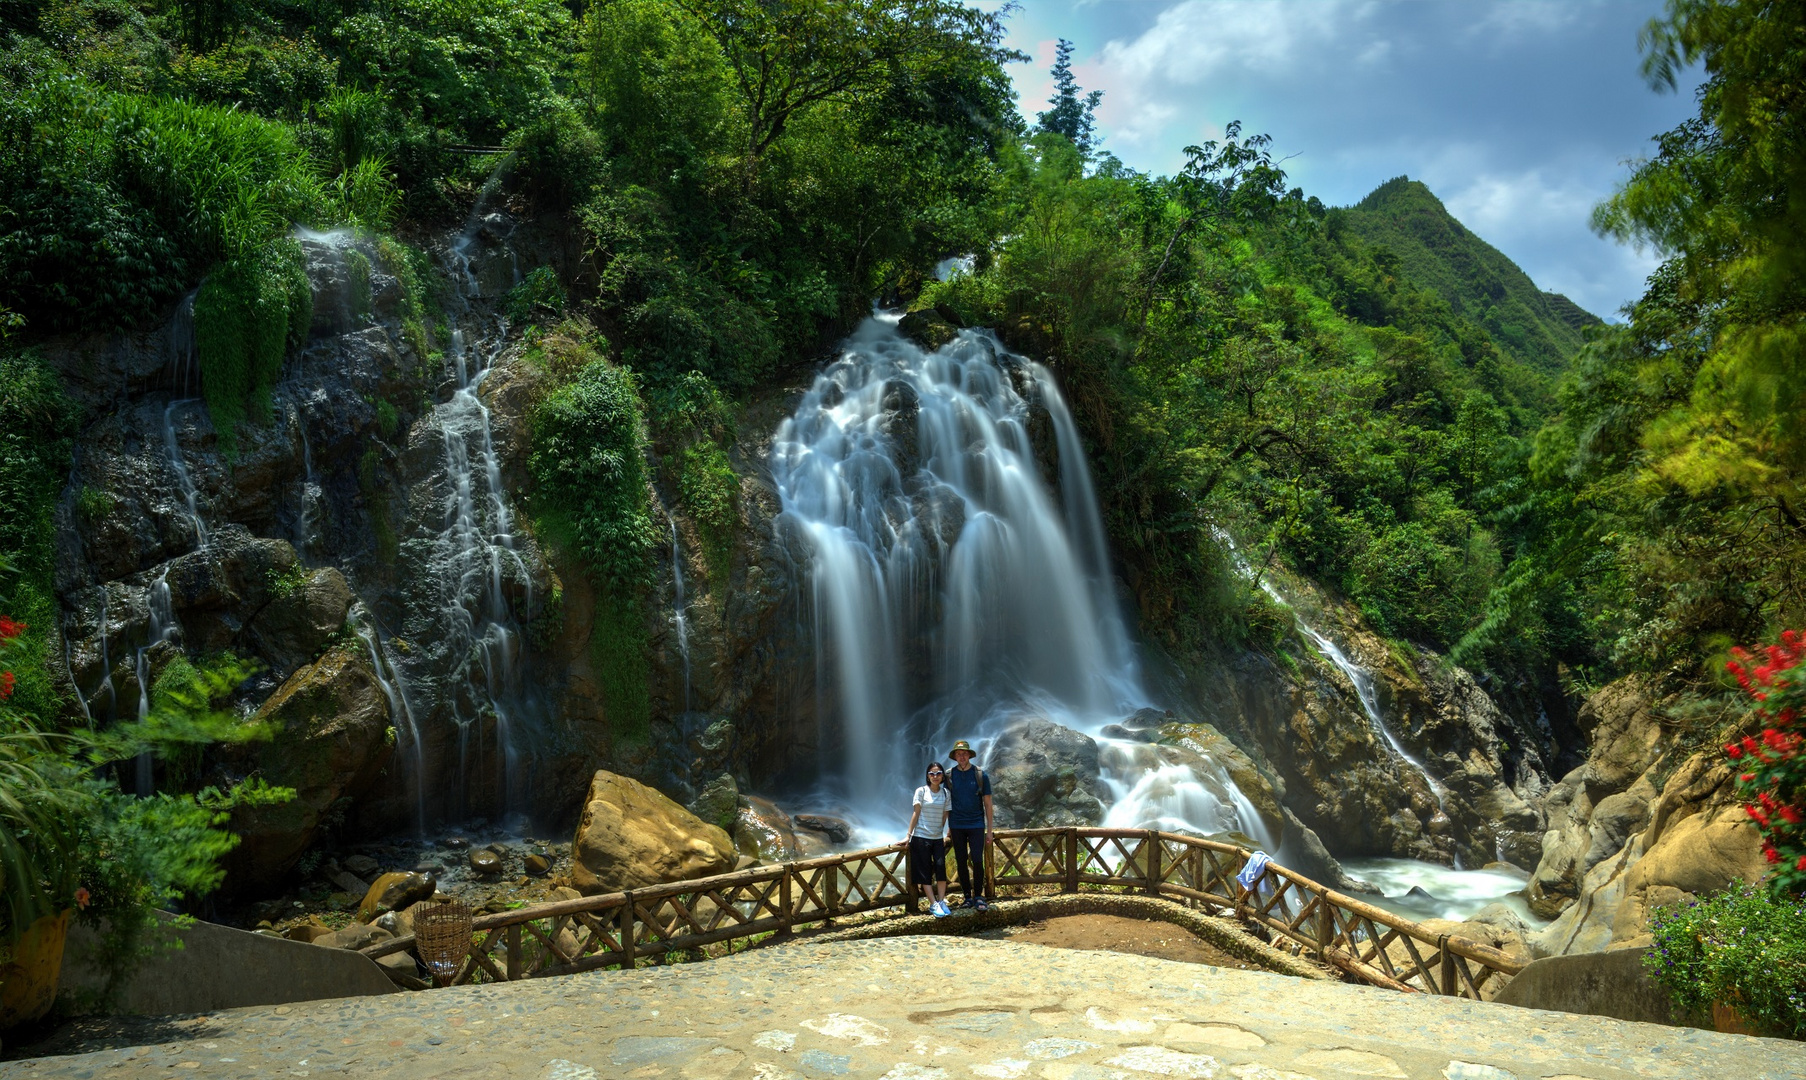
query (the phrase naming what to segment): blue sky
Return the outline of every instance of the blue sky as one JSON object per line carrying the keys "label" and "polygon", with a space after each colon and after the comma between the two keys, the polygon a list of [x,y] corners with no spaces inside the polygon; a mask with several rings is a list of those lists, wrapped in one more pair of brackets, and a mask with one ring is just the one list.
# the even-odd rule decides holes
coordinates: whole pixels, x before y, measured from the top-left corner
{"label": "blue sky", "polygon": [[1219,136],[1226,122],[1241,119],[1245,133],[1268,132],[1294,184],[1332,205],[1349,205],[1392,176],[1406,174],[1427,184],[1459,219],[1522,266],[1541,287],[1563,293],[1604,318],[1638,295],[1656,257],[1598,237],[1587,227],[1590,209],[1628,175],[1627,162],[1651,153],[1651,138],[1694,112],[1692,89],[1658,95],[1641,79],[1637,33],[1662,7],[1657,0],[1027,0],[1010,18],[1010,44],[1036,58],[1012,71],[1023,112],[1032,120],[1051,92],[1050,66],[1057,37],[1075,41],[1075,72],[1082,87],[1106,92],[1098,114],[1106,148],[1134,168],[1167,174],[1183,164],[1183,146]]}

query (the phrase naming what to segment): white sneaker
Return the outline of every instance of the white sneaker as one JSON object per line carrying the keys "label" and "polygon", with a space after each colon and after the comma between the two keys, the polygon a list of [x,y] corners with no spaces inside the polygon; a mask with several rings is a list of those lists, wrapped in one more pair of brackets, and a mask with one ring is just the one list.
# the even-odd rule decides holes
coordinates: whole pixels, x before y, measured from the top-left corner
{"label": "white sneaker", "polygon": [[950,911],[945,903],[940,901],[935,901],[931,903],[931,913],[936,917],[946,917],[950,915]]}

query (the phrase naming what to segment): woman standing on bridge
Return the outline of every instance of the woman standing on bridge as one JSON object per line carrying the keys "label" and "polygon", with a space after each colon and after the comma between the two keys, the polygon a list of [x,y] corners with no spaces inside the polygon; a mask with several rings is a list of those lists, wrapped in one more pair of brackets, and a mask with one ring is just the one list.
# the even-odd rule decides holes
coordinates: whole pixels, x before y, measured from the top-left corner
{"label": "woman standing on bridge", "polygon": [[932,762],[927,766],[924,785],[917,788],[914,794],[912,815],[908,830],[910,849],[911,878],[929,900],[931,913],[937,917],[949,916],[950,912],[945,900],[948,885],[945,838],[950,796],[943,786],[945,772],[940,762]]}

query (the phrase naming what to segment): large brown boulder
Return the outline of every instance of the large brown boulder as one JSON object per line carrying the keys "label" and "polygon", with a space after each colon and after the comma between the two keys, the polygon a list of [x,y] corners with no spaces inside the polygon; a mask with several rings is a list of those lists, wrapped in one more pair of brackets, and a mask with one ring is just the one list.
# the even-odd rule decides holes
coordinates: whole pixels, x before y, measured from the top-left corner
{"label": "large brown boulder", "polygon": [[234,812],[230,828],[244,839],[229,859],[229,880],[235,888],[257,888],[275,884],[312,843],[324,814],[343,814],[340,799],[358,799],[371,789],[393,754],[388,702],[362,649],[340,646],[292,674],[260,708],[256,718],[279,728],[272,742],[255,745],[251,765],[268,784],[295,789],[295,799],[280,805],[242,808]]}
{"label": "large brown boulder", "polygon": [[571,883],[587,896],[724,873],[734,868],[737,856],[734,843],[725,831],[704,821],[658,791],[625,776],[602,770],[593,775],[573,842]]}

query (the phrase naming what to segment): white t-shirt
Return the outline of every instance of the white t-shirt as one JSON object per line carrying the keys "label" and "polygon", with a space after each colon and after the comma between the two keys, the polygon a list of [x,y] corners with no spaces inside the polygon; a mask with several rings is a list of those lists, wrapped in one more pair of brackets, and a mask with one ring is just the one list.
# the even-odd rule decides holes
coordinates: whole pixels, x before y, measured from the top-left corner
{"label": "white t-shirt", "polygon": [[945,824],[950,805],[950,795],[944,784],[939,792],[933,792],[928,786],[924,785],[917,788],[914,795],[914,805],[920,808],[919,820],[912,836],[934,839],[941,839],[945,834]]}

